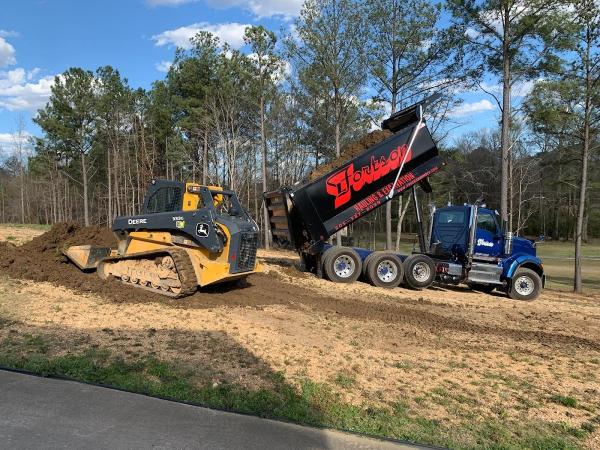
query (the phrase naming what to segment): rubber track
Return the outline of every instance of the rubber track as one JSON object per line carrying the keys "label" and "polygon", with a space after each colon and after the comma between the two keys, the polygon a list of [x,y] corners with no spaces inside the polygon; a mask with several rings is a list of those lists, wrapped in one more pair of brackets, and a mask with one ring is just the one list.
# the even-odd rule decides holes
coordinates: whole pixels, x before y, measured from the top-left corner
{"label": "rubber track", "polygon": [[184,250],[176,249],[168,250],[168,252],[174,260],[181,284],[181,292],[175,296],[178,298],[184,297],[192,294],[198,289],[198,283],[194,268],[188,254]]}
{"label": "rubber track", "polygon": [[151,291],[161,295],[173,298],[180,298],[188,296],[196,292],[198,284],[194,269],[190,259],[186,251],[180,249],[167,248],[158,250],[146,252],[142,252],[128,255],[117,256],[106,258],[102,261],[110,262],[114,262],[131,259],[144,259],[153,258],[160,255],[168,254],[173,258],[175,265],[181,284],[181,292],[176,294],[162,290],[158,290],[144,285],[131,283],[122,281],[126,285]]}

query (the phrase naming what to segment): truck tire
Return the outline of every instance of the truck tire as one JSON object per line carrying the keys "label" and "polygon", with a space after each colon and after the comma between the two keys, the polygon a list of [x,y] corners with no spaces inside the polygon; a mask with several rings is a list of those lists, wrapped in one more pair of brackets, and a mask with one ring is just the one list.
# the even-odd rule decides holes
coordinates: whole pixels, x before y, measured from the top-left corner
{"label": "truck tire", "polygon": [[321,266],[322,278],[327,279],[330,281],[334,281],[333,280],[329,280],[327,273],[325,271],[325,267],[328,257],[336,247],[335,246],[329,248],[322,253],[320,262]]}
{"label": "truck tire", "polygon": [[363,260],[362,265],[362,280],[366,282],[370,282],[369,281],[367,270],[369,263],[369,262],[377,252],[375,250],[371,253]]}
{"label": "truck tire", "polygon": [[366,276],[368,281],[373,285],[378,287],[391,288],[398,287],[404,277],[404,270],[402,262],[397,255],[391,252],[374,252],[365,260],[366,266]]}
{"label": "truck tire", "polygon": [[426,255],[420,254],[414,254],[407,257],[404,262],[404,279],[410,288],[420,290],[429,287],[435,281],[436,273],[436,266],[433,260]]}
{"label": "truck tire", "polygon": [[500,286],[500,285],[491,284],[479,283],[468,283],[468,286],[471,290],[488,294],[492,293],[496,288]]}
{"label": "truck tire", "polygon": [[360,257],[354,249],[347,247],[331,247],[323,259],[323,272],[330,281],[341,283],[351,283],[357,280],[362,272],[362,262]]}
{"label": "truck tire", "polygon": [[542,282],[540,276],[533,270],[526,268],[518,268],[513,275],[508,292],[509,297],[513,299],[530,301],[535,299],[541,291]]}

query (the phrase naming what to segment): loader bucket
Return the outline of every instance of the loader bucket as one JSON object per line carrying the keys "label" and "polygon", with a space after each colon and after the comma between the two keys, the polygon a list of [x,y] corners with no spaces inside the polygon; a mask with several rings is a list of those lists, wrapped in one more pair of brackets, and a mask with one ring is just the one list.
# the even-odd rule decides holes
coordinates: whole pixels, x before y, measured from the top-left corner
{"label": "loader bucket", "polygon": [[72,246],[62,250],[64,255],[82,270],[95,269],[97,268],[99,261],[111,255],[111,249],[107,247],[96,247],[89,245],[83,245],[79,246]]}

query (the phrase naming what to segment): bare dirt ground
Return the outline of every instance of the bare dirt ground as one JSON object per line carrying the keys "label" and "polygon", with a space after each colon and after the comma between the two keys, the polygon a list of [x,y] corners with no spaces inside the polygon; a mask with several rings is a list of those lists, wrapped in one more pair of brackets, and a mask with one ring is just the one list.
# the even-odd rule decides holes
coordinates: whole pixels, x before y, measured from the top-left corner
{"label": "bare dirt ground", "polygon": [[32,238],[45,232],[46,228],[42,226],[33,226],[35,227],[5,224],[0,224],[0,242],[9,242],[16,245],[21,245],[31,240]]}
{"label": "bare dirt ground", "polygon": [[[388,291],[359,282],[349,285],[335,284],[298,271],[296,255],[286,252],[260,252],[265,273],[251,276],[246,287],[223,286],[207,289],[183,300],[171,300],[117,284],[106,288],[94,274],[83,274],[62,259],[51,242],[41,254],[31,255],[31,249],[52,240],[41,237],[29,244],[29,265],[40,259],[45,267],[42,277],[4,263],[0,275],[0,341],[10,336],[42,334],[66,342],[110,349],[128,359],[149,354],[164,360],[182,360],[207,369],[213,384],[233,382],[252,388],[269,384],[264,371],[281,372],[294,384],[306,379],[330,384],[346,401],[355,404],[392,405],[400,400],[426,417],[450,425],[496,417],[564,423],[578,429],[583,424],[600,422],[600,295],[577,296],[569,293],[547,290],[534,302],[517,302],[500,295],[478,294],[464,288],[435,288],[417,292],[401,288]],[[586,447],[600,449],[600,435],[597,430],[587,438]],[[4,244],[3,259],[16,251]]]}

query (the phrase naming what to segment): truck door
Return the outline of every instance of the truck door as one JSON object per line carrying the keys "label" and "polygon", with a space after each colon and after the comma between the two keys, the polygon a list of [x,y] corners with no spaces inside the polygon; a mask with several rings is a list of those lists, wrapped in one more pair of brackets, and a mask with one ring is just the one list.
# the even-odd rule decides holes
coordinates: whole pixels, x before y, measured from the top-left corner
{"label": "truck door", "polygon": [[479,210],[477,216],[477,226],[475,243],[475,247],[474,251],[475,255],[480,255],[498,257],[502,255],[503,246],[502,243],[502,235],[494,214],[485,210]]}

